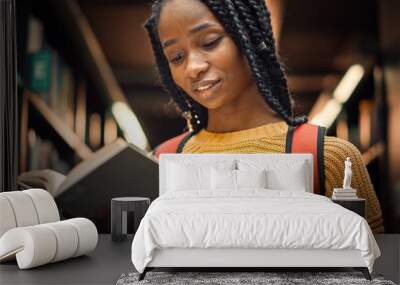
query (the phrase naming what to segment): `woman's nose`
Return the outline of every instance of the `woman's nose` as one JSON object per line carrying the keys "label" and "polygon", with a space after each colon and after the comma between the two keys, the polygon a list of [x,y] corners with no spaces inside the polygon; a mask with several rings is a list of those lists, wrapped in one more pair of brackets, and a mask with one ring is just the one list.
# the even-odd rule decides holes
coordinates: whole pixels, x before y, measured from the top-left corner
{"label": "woman's nose", "polygon": [[188,62],[186,68],[186,76],[190,78],[191,79],[197,79],[204,72],[208,69],[209,65],[209,63],[205,60],[203,56],[198,54],[199,53],[191,53],[188,57]]}

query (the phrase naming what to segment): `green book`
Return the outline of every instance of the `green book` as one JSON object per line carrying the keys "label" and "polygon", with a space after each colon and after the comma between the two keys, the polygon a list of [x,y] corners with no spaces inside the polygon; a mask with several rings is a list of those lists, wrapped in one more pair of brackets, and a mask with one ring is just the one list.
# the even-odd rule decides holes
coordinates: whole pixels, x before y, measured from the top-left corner
{"label": "green book", "polygon": [[30,64],[29,73],[29,86],[30,90],[40,93],[48,93],[50,89],[51,83],[52,59],[52,53],[51,49],[42,49],[30,55],[29,60]]}

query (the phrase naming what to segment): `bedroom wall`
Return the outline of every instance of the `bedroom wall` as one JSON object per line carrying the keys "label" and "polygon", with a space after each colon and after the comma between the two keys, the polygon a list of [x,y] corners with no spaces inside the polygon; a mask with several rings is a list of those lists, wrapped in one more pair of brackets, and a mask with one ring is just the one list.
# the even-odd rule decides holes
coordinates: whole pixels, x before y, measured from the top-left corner
{"label": "bedroom wall", "polygon": [[[342,128],[331,126],[329,135],[337,135],[354,143],[368,160],[367,167],[382,207],[387,233],[400,233],[400,136],[397,125],[400,120],[400,61],[399,24],[400,0],[336,0],[332,1],[296,0],[266,0],[271,11],[274,31],[279,40],[279,51],[286,68],[290,90],[295,97],[297,114],[308,114],[317,104],[317,100],[332,92],[344,74],[352,64],[380,55],[381,61],[374,62],[376,69],[383,72],[381,77],[374,78],[375,72],[370,72],[357,94],[353,94],[351,102],[346,106],[345,115],[337,120]],[[142,25],[150,10],[150,0],[76,0],[94,33],[111,68],[132,109],[142,124],[149,142],[152,147],[180,133],[187,122],[168,104],[169,98],[156,83],[152,53],[149,41]],[[69,47],[71,41],[64,31],[64,23],[52,14],[51,0],[19,0],[19,12],[28,11],[41,20],[45,29],[45,35],[60,55],[77,75],[76,88],[79,92],[79,97],[87,96],[89,103],[85,118],[88,123],[93,113],[100,114],[101,124],[112,121],[106,111],[108,106],[104,104],[82,71],[78,58],[82,58],[83,51]],[[50,138],[57,147],[56,153],[69,169],[79,162],[75,154],[54,136],[51,128],[44,124],[39,114],[30,112],[29,123],[41,130],[42,140]],[[373,121],[367,128],[371,138],[368,150],[361,142],[359,112],[362,101],[373,102],[378,100],[383,104],[372,110],[367,110]],[[32,139],[32,152],[20,152],[20,160],[28,166],[24,171],[35,169],[29,166],[29,154],[37,153],[41,141]],[[95,152],[101,145],[92,146],[89,137],[91,130],[99,129],[88,124],[83,139]],[[18,43],[18,49],[24,50],[23,42],[28,38],[26,33],[19,33],[21,39]],[[27,30],[27,24],[24,17],[18,17],[18,26]],[[380,96],[374,89],[374,80],[382,88]],[[19,69],[23,70],[24,57],[18,57]],[[26,134],[19,139],[27,145],[28,138]],[[66,23],[70,23],[76,20],[72,17]]]}

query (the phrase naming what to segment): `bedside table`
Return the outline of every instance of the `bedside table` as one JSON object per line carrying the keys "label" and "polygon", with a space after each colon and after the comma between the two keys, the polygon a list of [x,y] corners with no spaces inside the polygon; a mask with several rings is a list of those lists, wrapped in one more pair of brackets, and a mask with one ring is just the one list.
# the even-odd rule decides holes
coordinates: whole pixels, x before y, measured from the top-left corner
{"label": "bedside table", "polygon": [[336,199],[332,199],[333,202],[340,205],[345,208],[354,212],[365,218],[365,206],[366,200],[361,198],[356,198],[358,199],[347,199],[349,200],[342,199],[338,200]]}
{"label": "bedside table", "polygon": [[120,197],[118,198],[113,198],[111,201],[111,233],[112,241],[118,241],[116,242],[124,241],[127,237],[127,212],[134,212],[134,224],[133,235],[139,226],[140,222],[148,208],[150,204],[150,199],[142,197]]}

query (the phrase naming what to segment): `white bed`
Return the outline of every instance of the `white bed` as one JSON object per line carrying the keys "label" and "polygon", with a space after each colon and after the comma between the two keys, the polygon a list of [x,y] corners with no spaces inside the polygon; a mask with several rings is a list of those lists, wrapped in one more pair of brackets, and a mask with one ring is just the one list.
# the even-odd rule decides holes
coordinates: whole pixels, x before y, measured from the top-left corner
{"label": "white bed", "polygon": [[[142,273],[140,280],[149,269],[157,267],[301,267],[352,267],[361,269],[367,279],[372,271],[374,261],[380,254],[379,248],[365,219],[319,195],[312,194],[312,156],[307,154],[288,155],[264,154],[166,154],[160,156],[160,196],[151,205],[140,225],[132,243],[132,261],[137,270]],[[254,173],[261,169],[275,170],[276,178],[286,187],[297,188],[290,190],[272,190],[258,187],[226,188],[209,188],[204,168],[191,178],[188,170],[210,166],[219,169],[237,169]],[[181,165],[179,176],[171,172],[171,166]],[[295,176],[301,174],[302,178],[296,178],[296,184],[291,183]],[[240,182],[238,173],[235,182]],[[274,187],[280,187],[275,180]],[[268,176],[268,181],[272,181],[272,176]],[[186,188],[190,182],[191,189]]]}

